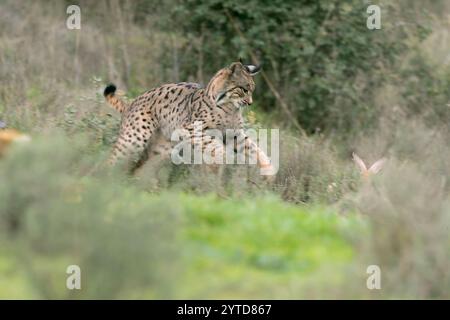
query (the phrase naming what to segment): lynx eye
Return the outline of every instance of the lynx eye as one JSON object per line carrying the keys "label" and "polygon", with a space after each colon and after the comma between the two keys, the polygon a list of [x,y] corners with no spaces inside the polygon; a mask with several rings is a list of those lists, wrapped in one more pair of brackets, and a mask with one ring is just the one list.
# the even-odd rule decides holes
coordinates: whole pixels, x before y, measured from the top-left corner
{"label": "lynx eye", "polygon": [[244,88],[242,88],[243,92],[246,94],[248,94],[248,90]]}

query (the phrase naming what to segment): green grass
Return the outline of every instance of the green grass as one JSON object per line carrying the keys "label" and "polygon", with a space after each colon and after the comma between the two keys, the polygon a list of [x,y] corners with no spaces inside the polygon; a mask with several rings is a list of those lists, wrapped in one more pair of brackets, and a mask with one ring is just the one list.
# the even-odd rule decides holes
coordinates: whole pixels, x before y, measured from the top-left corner
{"label": "green grass", "polygon": [[[134,234],[133,226],[139,223],[141,217],[134,215],[144,207],[149,208],[148,216],[153,214],[152,208],[177,207],[181,212],[177,219],[181,222],[176,234],[177,254],[181,255],[173,274],[166,274],[176,280],[176,288],[167,297],[176,298],[298,298],[294,293],[286,291],[287,287],[300,284],[307,279],[319,279],[330,274],[324,271],[332,267],[338,270],[355,260],[353,246],[346,232],[361,232],[363,225],[357,217],[340,216],[322,207],[302,207],[286,204],[274,196],[251,199],[221,199],[214,195],[197,196],[188,194],[165,193],[161,195],[146,194],[132,189],[122,191],[122,195],[115,194],[116,203],[110,203],[107,208],[97,207],[98,211],[106,210],[102,215],[113,228],[129,228],[129,239],[137,238],[143,241],[138,252],[144,252],[160,245],[156,242],[148,243],[145,236]],[[0,253],[0,298],[49,298],[74,297],[103,298],[105,293],[101,290],[89,291],[90,282],[86,280],[80,293],[72,296],[65,288],[65,268],[76,254],[73,250],[57,250],[54,243],[46,247],[45,243],[57,241],[54,239],[45,239],[47,233],[34,231],[34,235],[39,237],[40,246],[17,244],[8,240]],[[95,264],[87,258],[90,270],[99,274],[90,274],[89,278],[98,278],[104,271],[110,276],[108,262],[119,264],[123,268],[115,270],[117,277],[125,278],[129,283],[138,283],[143,275],[136,271],[142,269],[151,260],[139,261],[127,260],[134,255],[124,254],[121,262],[121,247],[113,252],[106,248],[96,248],[95,237],[89,232],[85,232],[88,240],[82,241],[84,246],[92,245],[93,250],[107,250],[114,258],[101,254]],[[132,288],[128,286],[111,287],[118,291],[111,296],[117,298],[160,298],[159,286],[150,283]],[[99,227],[100,236],[104,239],[117,237],[117,231]],[[54,222],[52,235],[66,232],[67,223]],[[78,199],[80,208],[84,208],[83,201],[93,203],[92,195],[82,193]],[[124,213],[125,206],[119,203],[129,203],[130,196],[135,198],[135,203]],[[31,257],[32,265],[23,265],[24,255]],[[170,273],[170,262],[164,262],[161,267]],[[20,246],[25,246],[25,250],[13,251]],[[92,191],[87,182],[85,192]],[[130,245],[123,245],[123,249],[130,250]],[[122,208],[116,210],[112,208],[118,205]],[[55,221],[58,217],[52,216],[50,220]],[[97,227],[98,220],[91,223]],[[116,215],[105,212],[114,211]],[[136,245],[135,241],[126,239],[132,243]],[[36,237],[28,240],[35,242]],[[331,279],[335,283],[340,279]],[[109,242],[102,239],[102,244]],[[141,235],[144,231],[138,228]]]}
{"label": "green grass", "polygon": [[185,196],[181,197],[187,207],[188,227],[183,231],[188,242],[187,251],[189,263],[185,289],[178,295],[200,298],[206,295],[213,298],[267,298],[286,297],[283,288],[301,278],[312,277],[326,267],[333,266],[339,267],[351,262],[354,257],[352,246],[344,234],[349,228],[357,230],[361,226],[355,217],[342,217],[321,207],[301,207],[285,204],[275,197],[235,200],[222,200],[213,195],[202,197]]}

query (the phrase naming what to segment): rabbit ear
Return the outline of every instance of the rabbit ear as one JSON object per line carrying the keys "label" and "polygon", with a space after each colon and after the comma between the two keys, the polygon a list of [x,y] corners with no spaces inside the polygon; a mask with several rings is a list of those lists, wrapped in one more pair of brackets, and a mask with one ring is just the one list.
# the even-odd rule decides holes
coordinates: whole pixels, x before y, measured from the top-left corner
{"label": "rabbit ear", "polygon": [[362,173],[363,173],[367,172],[367,168],[365,164],[361,158],[355,153],[353,152],[352,156],[355,163],[359,168]]}
{"label": "rabbit ear", "polygon": [[253,76],[257,74],[261,71],[261,66],[259,65],[254,65],[248,64],[250,65],[244,65],[246,69],[251,76]]}
{"label": "rabbit ear", "polygon": [[377,174],[383,167],[387,159],[385,158],[383,158],[378,160],[373,164],[371,166],[368,170],[369,172],[373,174]]}

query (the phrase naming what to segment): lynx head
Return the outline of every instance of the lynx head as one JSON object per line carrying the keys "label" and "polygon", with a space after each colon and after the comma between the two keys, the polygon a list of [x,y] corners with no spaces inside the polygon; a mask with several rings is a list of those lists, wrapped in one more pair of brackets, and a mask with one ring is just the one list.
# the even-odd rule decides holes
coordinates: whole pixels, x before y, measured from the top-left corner
{"label": "lynx head", "polygon": [[251,105],[253,103],[252,94],[255,88],[255,84],[252,77],[260,71],[260,66],[242,64],[242,62],[234,62],[229,66],[222,69],[210,80],[206,90],[210,98],[219,106],[227,104],[231,104],[238,109],[243,106]]}

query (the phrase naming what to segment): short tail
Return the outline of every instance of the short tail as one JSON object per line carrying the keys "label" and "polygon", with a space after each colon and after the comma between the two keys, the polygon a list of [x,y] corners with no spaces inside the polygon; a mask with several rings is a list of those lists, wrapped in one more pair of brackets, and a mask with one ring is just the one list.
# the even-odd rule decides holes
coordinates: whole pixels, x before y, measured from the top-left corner
{"label": "short tail", "polygon": [[110,84],[105,88],[104,93],[104,95],[107,102],[115,109],[120,113],[122,113],[127,109],[127,105],[124,101],[117,97],[116,93],[115,95],[116,90],[116,86],[114,84]]}

